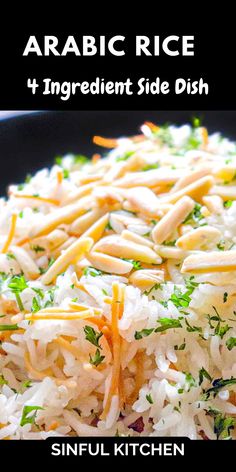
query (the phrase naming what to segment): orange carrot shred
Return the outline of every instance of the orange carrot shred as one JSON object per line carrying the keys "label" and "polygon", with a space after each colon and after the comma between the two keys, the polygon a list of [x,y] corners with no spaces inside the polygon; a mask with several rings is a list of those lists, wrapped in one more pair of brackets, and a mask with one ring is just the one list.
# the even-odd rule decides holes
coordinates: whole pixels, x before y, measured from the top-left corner
{"label": "orange carrot shred", "polygon": [[152,132],[156,132],[159,131],[160,127],[149,121],[146,121],[144,124],[149,127]]}
{"label": "orange carrot shred", "polygon": [[17,218],[17,214],[12,214],[11,221],[11,223],[9,233],[6,241],[3,247],[2,252],[2,253],[6,253],[7,252],[10,245],[14,237],[15,233]]}
{"label": "orange carrot shred", "polygon": [[99,136],[94,136],[93,139],[93,143],[99,146],[109,148],[114,148],[118,145],[118,141],[116,139],[112,139],[106,138]]}
{"label": "orange carrot shred", "polygon": [[49,198],[42,197],[33,195],[19,194],[14,194],[13,196],[16,198],[29,199],[33,199],[37,200],[54,205],[58,206],[61,203],[58,200]]}

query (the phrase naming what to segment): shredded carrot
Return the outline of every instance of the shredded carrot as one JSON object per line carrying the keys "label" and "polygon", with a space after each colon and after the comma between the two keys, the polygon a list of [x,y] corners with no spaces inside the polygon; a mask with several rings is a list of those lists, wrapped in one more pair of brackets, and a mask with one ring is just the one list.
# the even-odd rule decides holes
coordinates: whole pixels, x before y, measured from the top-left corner
{"label": "shredded carrot", "polygon": [[93,153],[92,160],[92,164],[96,164],[101,158],[101,155],[97,153],[95,153],[94,155]]}
{"label": "shredded carrot", "polygon": [[202,135],[203,145],[204,147],[207,146],[208,142],[208,132],[206,128],[205,127],[201,127],[201,131]]}
{"label": "shredded carrot", "polygon": [[176,365],[171,362],[169,366],[169,368],[174,370],[177,371],[179,370]]}
{"label": "shredded carrot", "polygon": [[86,319],[91,316],[91,311],[89,310],[85,310],[82,312],[72,312],[74,313],[62,312],[58,311],[57,313],[48,312],[40,313],[39,312],[27,314],[25,315],[25,319],[34,321],[41,320],[77,320]]}
{"label": "shredded carrot", "polygon": [[57,429],[59,427],[59,423],[56,421],[55,421],[51,423],[48,429],[48,431],[51,431]]}
{"label": "shredded carrot", "polygon": [[91,309],[94,313],[94,314],[98,315],[102,315],[103,312],[102,309],[95,307],[90,306],[86,306],[79,304],[73,302],[69,304],[70,308],[75,311],[83,311],[87,309]]}
{"label": "shredded carrot", "polygon": [[106,138],[99,136],[94,136],[93,139],[93,143],[100,146],[108,148],[113,148],[117,147],[118,143],[117,139],[112,139]]}
{"label": "shredded carrot", "polygon": [[137,398],[139,393],[140,388],[143,386],[144,380],[144,352],[142,351],[137,351],[135,358],[136,366],[135,382],[135,386],[133,391],[131,395],[127,398],[127,402],[132,405]]}
{"label": "shredded carrot", "polygon": [[2,253],[6,253],[7,252],[10,245],[14,237],[15,233],[17,218],[17,214],[12,214],[10,228],[8,236],[6,241],[3,247],[2,252]]}
{"label": "shredded carrot", "polygon": [[63,180],[63,174],[62,170],[58,170],[57,173],[57,181],[58,185],[61,185]]}
{"label": "shredded carrot", "polygon": [[113,395],[119,394],[119,384],[121,364],[121,339],[119,333],[118,322],[121,317],[123,313],[124,299],[124,289],[115,281],[112,286],[112,305],[111,309],[112,313],[112,333],[113,355],[113,365],[111,382],[109,391],[104,409],[101,418],[104,419],[107,415],[110,408]]}
{"label": "shredded carrot", "polygon": [[108,296],[105,296],[103,300],[104,302],[104,303],[108,304],[112,304],[112,298]]}
{"label": "shredded carrot", "polygon": [[149,121],[146,121],[144,124],[149,127],[151,131],[155,133],[155,132],[159,131],[160,127]]}
{"label": "shredded carrot", "polygon": [[17,246],[22,246],[30,241],[30,239],[29,238],[25,238],[17,242]]}
{"label": "shredded carrot", "polygon": [[47,198],[38,196],[22,194],[14,194],[12,195],[16,198],[28,199],[32,199],[40,201],[54,205],[58,206],[61,203],[58,200],[54,199]]}

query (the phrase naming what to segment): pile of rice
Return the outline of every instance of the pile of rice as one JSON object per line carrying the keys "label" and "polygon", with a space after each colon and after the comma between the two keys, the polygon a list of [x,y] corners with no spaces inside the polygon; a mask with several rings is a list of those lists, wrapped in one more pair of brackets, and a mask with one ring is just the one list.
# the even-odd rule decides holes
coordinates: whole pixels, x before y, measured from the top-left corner
{"label": "pile of rice", "polygon": [[9,186],[9,198],[0,200],[0,314],[0,439],[44,439],[50,436],[186,436],[192,439],[235,439],[236,392],[236,144],[216,133],[209,135],[196,119],[193,125],[159,127],[149,122],[144,124],[139,135],[116,140],[95,137],[94,142],[112,150],[102,158],[97,154],[88,160],[82,156],[69,155],[57,159],[54,166],[27,177],[25,184]]}

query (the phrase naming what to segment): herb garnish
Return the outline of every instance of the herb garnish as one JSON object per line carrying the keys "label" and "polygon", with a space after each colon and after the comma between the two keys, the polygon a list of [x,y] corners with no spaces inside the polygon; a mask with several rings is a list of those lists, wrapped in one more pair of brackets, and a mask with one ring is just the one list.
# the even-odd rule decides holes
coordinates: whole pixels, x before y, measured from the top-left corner
{"label": "herb garnish", "polygon": [[[20,423],[20,426],[23,426],[27,424],[35,424],[37,413],[38,410],[42,410],[45,409],[39,406],[33,406],[27,405],[25,406],[24,406]],[[35,412],[33,414],[29,416],[29,415],[31,412]]]}

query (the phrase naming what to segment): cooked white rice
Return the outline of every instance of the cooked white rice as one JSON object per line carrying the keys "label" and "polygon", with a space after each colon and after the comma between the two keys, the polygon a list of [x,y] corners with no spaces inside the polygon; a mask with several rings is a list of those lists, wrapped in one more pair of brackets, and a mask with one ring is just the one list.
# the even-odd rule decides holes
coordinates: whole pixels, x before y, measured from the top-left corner
{"label": "cooked white rice", "polygon": [[44,439],[50,436],[148,436],[186,436],[192,439],[235,439],[236,390],[236,235],[236,144],[216,133],[208,136],[207,130],[201,126],[159,127],[147,122],[138,136],[109,141],[96,137],[95,142],[114,148],[102,159],[96,154],[90,162],[79,156],[67,155],[51,168],[39,171],[22,185],[9,187],[9,197],[0,201],[1,344],[0,349],[0,439]]}

